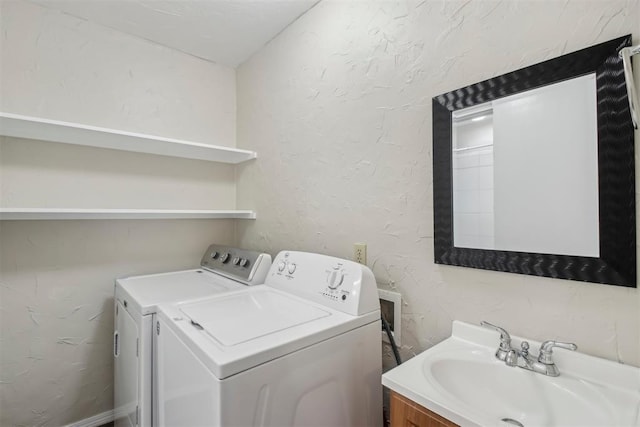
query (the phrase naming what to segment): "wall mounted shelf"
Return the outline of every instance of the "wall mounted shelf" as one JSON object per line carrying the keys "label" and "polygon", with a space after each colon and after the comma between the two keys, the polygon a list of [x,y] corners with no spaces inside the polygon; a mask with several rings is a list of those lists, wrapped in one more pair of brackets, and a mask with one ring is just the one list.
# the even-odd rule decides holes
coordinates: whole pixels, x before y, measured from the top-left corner
{"label": "wall mounted shelf", "polygon": [[98,219],[255,219],[256,215],[254,211],[246,210],[177,210],[155,209],[61,209],[39,208],[0,208],[0,220],[75,220]]}
{"label": "wall mounted shelf", "polygon": [[87,146],[184,158],[236,164],[256,158],[258,153],[252,151],[232,148],[148,135],[60,121],[46,119],[0,112],[0,135]]}

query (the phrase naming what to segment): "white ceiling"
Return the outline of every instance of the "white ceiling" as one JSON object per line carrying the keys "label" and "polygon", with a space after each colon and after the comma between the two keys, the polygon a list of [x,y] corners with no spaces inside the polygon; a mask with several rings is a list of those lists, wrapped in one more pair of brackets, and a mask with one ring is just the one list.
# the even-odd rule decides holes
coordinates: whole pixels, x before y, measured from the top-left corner
{"label": "white ceiling", "polygon": [[71,15],[167,46],[222,65],[235,67],[246,60],[286,27],[320,0],[31,0],[37,4],[62,11]]}

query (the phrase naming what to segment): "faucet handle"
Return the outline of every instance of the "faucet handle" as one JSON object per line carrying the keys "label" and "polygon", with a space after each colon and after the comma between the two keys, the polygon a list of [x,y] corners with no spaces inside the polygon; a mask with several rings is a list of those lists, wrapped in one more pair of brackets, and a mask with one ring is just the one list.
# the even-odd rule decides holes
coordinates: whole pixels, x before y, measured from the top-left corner
{"label": "faucet handle", "polygon": [[511,350],[511,338],[508,332],[504,329],[500,327],[485,321],[481,321],[480,325],[486,327],[496,330],[500,333],[500,349],[506,351]]}
{"label": "faucet handle", "polygon": [[517,351],[514,349],[512,349],[507,352],[506,353],[505,359],[504,361],[507,366],[514,367],[518,365],[518,360],[519,356]]}
{"label": "faucet handle", "polygon": [[551,340],[547,340],[542,343],[540,349],[538,360],[540,363],[548,365],[554,363],[552,359],[552,349],[555,347],[566,349],[574,351],[578,348],[576,344],[572,343],[563,342],[559,342]]}
{"label": "faucet handle", "polygon": [[[511,338],[508,332],[504,329],[498,326],[489,323],[483,320],[480,324],[485,327],[492,328],[500,333],[500,344],[498,348],[495,353],[495,356],[498,360],[503,361],[511,366],[515,366],[514,364],[510,364],[513,359],[514,355],[511,353],[513,349],[511,347]],[[516,356],[515,354],[517,364],[517,353]]]}

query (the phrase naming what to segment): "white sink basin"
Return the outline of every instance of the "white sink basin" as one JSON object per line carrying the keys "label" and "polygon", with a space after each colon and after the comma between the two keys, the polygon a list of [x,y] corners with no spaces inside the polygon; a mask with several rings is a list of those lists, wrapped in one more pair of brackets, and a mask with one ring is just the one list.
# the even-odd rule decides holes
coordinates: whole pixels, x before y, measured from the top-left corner
{"label": "white sink basin", "polygon": [[[497,333],[477,326],[456,321],[450,338],[383,375],[384,385],[462,426],[510,426],[515,421],[526,427],[541,426],[640,426],[640,369],[566,350],[555,350],[553,356],[561,373],[560,377],[551,377],[507,365],[493,357],[499,341]],[[530,340],[532,350],[538,351],[539,343]],[[521,338],[513,337],[512,345],[519,346]]]}

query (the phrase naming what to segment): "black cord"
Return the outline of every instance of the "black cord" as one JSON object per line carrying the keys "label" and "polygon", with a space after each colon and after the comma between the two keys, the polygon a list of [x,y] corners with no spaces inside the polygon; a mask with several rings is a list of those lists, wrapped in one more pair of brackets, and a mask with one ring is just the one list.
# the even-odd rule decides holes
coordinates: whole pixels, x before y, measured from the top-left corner
{"label": "black cord", "polygon": [[388,336],[390,344],[392,348],[397,365],[399,365],[402,363],[400,355],[396,344],[392,334],[390,330],[389,325],[385,318],[383,313],[381,311],[381,317],[382,325]]}

